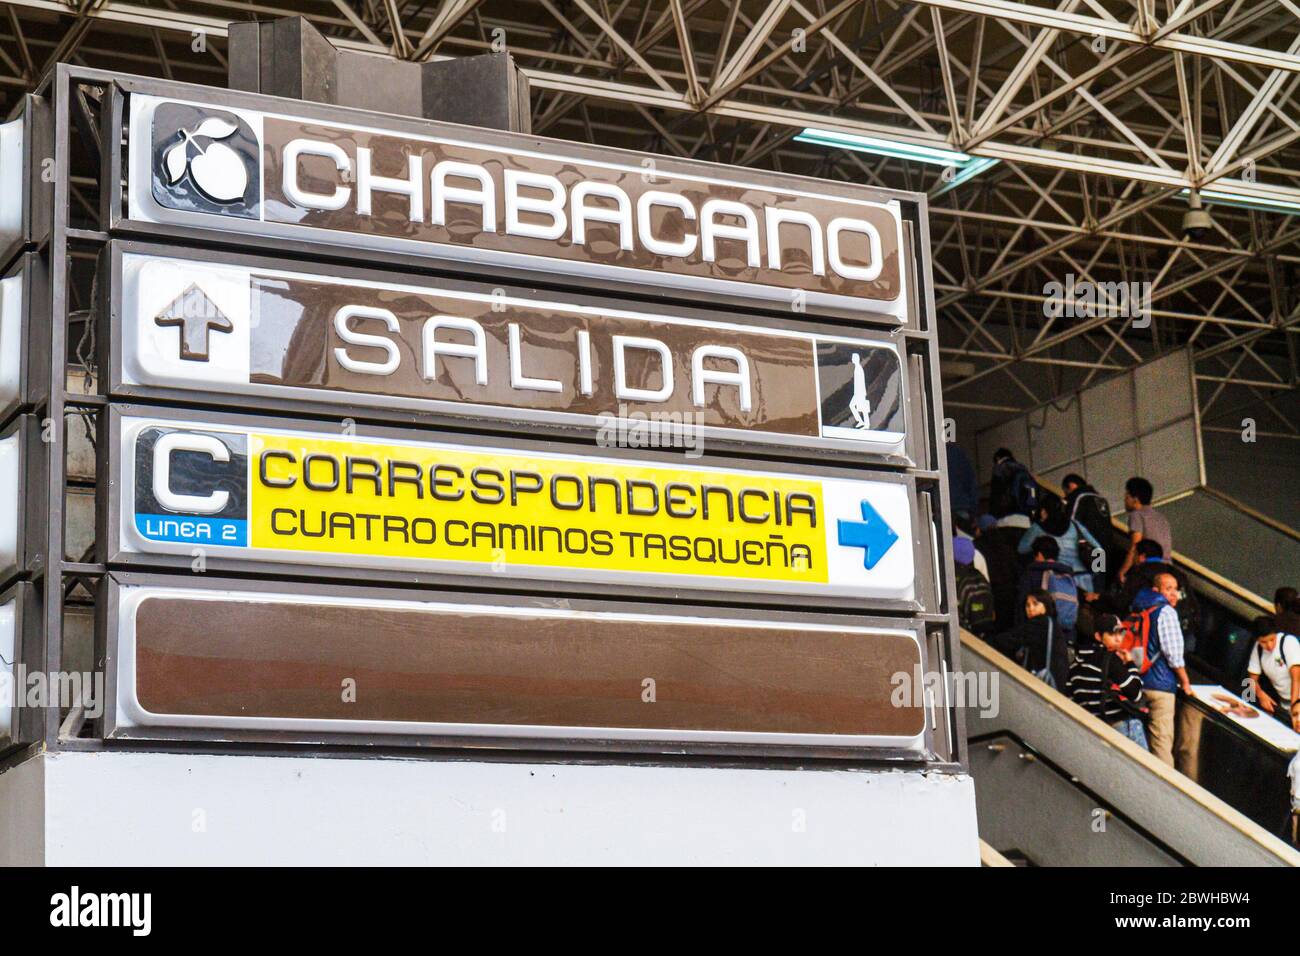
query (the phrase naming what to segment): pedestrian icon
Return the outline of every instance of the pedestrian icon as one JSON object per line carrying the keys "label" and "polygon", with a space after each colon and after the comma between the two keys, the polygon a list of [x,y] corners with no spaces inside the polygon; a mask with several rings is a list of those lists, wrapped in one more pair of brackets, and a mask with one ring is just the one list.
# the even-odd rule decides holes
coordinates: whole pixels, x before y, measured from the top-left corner
{"label": "pedestrian icon", "polygon": [[860,354],[856,352],[852,354],[853,372],[853,391],[849,406],[850,411],[853,416],[856,428],[865,429],[870,427],[871,404],[867,397],[866,377]]}
{"label": "pedestrian icon", "polygon": [[825,339],[818,342],[816,357],[820,401],[821,433],[823,437],[854,442],[865,447],[870,443],[901,443],[905,436],[903,406],[906,395],[901,357],[893,345]]}

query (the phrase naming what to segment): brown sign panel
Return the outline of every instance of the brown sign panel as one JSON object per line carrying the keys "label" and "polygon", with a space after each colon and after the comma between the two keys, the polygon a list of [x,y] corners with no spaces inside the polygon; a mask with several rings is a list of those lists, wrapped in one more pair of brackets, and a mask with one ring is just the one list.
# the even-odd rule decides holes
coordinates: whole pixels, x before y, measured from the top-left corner
{"label": "brown sign panel", "polygon": [[668,616],[638,613],[128,585],[118,592],[116,620],[117,700],[113,737],[166,737],[178,731],[309,738],[323,734],[420,737],[618,740],[919,749],[924,739],[924,712],[912,695],[897,695],[899,681],[917,681],[923,661],[915,631],[897,628]]}
{"label": "brown sign panel", "polygon": [[[284,114],[276,101],[215,95],[212,104],[133,93],[129,103],[128,201],[130,219],[375,249],[686,291],[693,290],[764,300],[773,307],[800,311],[830,308],[899,324],[907,320],[909,292],[900,201],[873,190],[485,130],[375,116],[349,123],[325,118],[304,103],[301,115]],[[233,100],[260,108],[234,107]]]}
{"label": "brown sign panel", "polygon": [[639,421],[659,433],[854,451],[906,464],[905,381],[900,348],[887,334],[867,332],[851,337],[732,323],[703,317],[634,312],[603,304],[543,299],[524,290],[450,282],[411,284],[285,270],[244,259],[227,262],[134,252],[128,247],[113,256],[121,330],[121,382],[137,385],[286,397],[344,405],[350,415],[360,395],[385,406],[440,410],[460,415],[609,429]]}

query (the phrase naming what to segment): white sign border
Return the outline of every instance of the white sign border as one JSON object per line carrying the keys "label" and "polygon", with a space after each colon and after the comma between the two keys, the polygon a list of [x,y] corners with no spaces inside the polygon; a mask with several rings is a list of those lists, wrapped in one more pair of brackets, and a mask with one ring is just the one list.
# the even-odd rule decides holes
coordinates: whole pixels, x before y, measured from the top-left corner
{"label": "white sign border", "polygon": [[[868,480],[712,465],[681,464],[645,458],[560,454],[522,449],[359,434],[346,440],[484,454],[494,452],[513,457],[637,466],[740,475],[746,477],[821,482],[823,493],[822,525],[828,564],[828,582],[771,581],[713,575],[674,574],[517,564],[510,567],[516,576],[538,581],[678,589],[747,591],[765,594],[852,598],[892,602],[919,602],[916,585],[917,560],[914,531],[918,519],[914,485],[907,476],[881,472]],[[328,432],[278,427],[175,419],[162,416],[123,416],[118,450],[118,545],[125,553],[193,556],[197,547],[208,557],[226,557],[274,565],[283,563],[411,571],[491,578],[493,563],[419,558],[405,558],[151,540],[142,536],[135,527],[136,441],[141,430],[153,426],[191,432],[256,433],[335,439],[342,437]],[[861,547],[839,545],[836,514],[857,519],[848,509],[865,494],[864,485],[877,489],[876,508],[899,538],[871,570],[866,570]],[[863,575],[892,576],[893,585],[853,586],[835,582],[837,563],[842,577],[857,573],[855,562]],[[252,490],[253,454],[248,455],[248,490]]]}
{"label": "white sign border", "polygon": [[502,724],[490,724],[155,714],[144,709],[136,695],[135,614],[144,601],[154,597],[183,597],[187,599],[365,607],[464,614],[482,613],[527,618],[585,618],[632,623],[680,623],[687,626],[721,626],[757,629],[784,629],[908,637],[916,645],[918,666],[925,667],[925,650],[913,629],[717,617],[660,615],[623,612],[352,597],[335,597],[300,593],[202,589],[148,585],[120,585],[117,616],[117,693],[114,738],[120,729],[187,729],[388,735],[633,741],[657,743],[752,744],[797,746],[890,748],[924,752],[928,718],[915,736],[849,735]]}

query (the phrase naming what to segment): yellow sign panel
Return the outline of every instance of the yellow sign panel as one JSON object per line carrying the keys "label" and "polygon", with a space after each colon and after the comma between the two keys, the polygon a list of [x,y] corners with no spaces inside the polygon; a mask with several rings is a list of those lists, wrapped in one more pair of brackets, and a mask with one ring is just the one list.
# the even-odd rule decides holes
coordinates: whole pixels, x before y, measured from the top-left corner
{"label": "yellow sign panel", "polygon": [[822,480],[592,459],[501,453],[496,451],[254,432],[249,434],[249,538],[252,548],[446,562],[476,562],[505,571],[512,565],[815,583],[827,583],[829,562]]}
{"label": "yellow sign panel", "polygon": [[362,437],[268,427],[215,426],[170,420],[126,418],[122,430],[131,452],[123,456],[121,532],[127,549],[152,553],[193,554],[248,560],[529,579],[855,597],[901,602],[915,600],[914,490],[908,481],[881,474],[871,478],[810,475],[436,442],[425,438]]}

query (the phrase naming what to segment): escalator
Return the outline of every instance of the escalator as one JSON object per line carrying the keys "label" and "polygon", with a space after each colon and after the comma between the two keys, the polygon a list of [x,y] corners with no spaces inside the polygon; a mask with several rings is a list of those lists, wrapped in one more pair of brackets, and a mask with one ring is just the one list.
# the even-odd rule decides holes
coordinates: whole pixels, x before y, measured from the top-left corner
{"label": "escalator", "polygon": [[997,681],[996,708],[967,708],[966,724],[972,773],[975,781],[981,838],[1002,854],[1035,865],[1184,865],[1217,866],[1300,865],[1300,853],[1234,807],[1161,762],[974,636],[963,633],[963,670],[988,674]]}
{"label": "escalator", "polygon": [[[1072,775],[1014,735],[998,731],[969,740],[972,772],[978,782],[981,837],[1002,848],[1004,855],[1030,866],[1051,864],[1125,866],[1181,866],[1190,862],[1159,838],[1116,809]],[[1020,801],[1019,794],[1035,794],[1034,800]]]}
{"label": "escalator", "polygon": [[[1216,492],[1200,489],[1159,507],[1169,517],[1179,549],[1172,557],[1194,592],[1200,611],[1195,637],[1189,641],[1189,668],[1205,699],[1180,702],[1180,773],[1159,761],[974,636],[963,633],[963,668],[996,677],[999,691],[994,714],[968,706],[966,725],[982,838],[1003,855],[1030,865],[1299,865],[1286,771],[1294,753],[1294,741],[1277,740],[1290,733],[1260,734],[1272,719],[1261,713],[1254,723],[1229,717],[1215,709],[1212,692],[1240,691],[1252,643],[1251,620],[1273,610],[1264,593],[1271,595],[1279,569],[1300,569],[1300,536]],[[1246,586],[1221,571],[1224,567],[1250,582]]]}

